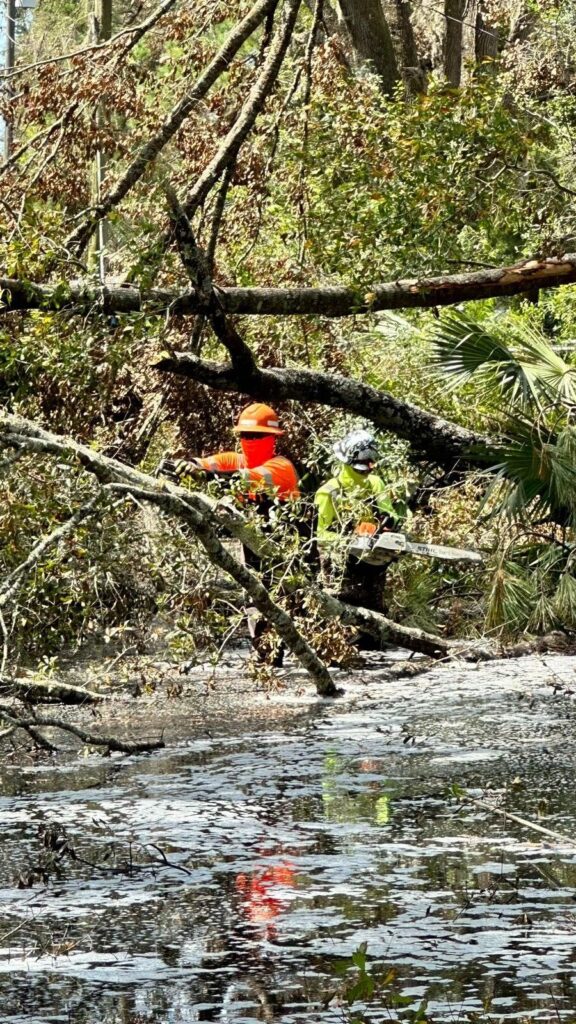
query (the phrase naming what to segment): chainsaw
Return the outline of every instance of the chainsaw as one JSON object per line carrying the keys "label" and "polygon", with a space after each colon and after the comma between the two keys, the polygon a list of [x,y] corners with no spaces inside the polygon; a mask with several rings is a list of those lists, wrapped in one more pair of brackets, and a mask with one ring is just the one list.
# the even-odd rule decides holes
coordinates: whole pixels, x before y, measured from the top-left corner
{"label": "chainsaw", "polygon": [[435,558],[450,561],[468,561],[478,563],[483,561],[482,556],[476,551],[440,545],[430,544],[410,540],[405,534],[386,531],[380,534],[359,534],[355,535],[349,548],[350,554],[366,563],[376,565],[385,564],[397,555],[408,554],[428,558]]}

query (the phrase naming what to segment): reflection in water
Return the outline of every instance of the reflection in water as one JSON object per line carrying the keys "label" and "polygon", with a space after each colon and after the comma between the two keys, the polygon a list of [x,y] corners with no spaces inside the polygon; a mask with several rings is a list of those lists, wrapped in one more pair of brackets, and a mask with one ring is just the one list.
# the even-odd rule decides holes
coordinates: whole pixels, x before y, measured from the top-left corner
{"label": "reflection in water", "polygon": [[381,762],[376,758],[362,758],[355,767],[358,772],[373,776],[367,784],[367,790],[349,791],[350,780],[349,767],[344,758],[334,751],[329,751],[324,760],[324,771],[322,781],[322,798],[325,817],[331,821],[352,823],[373,821],[379,825],[388,825],[390,818],[390,796],[382,790],[386,782],[379,777]]}
{"label": "reflection in water", "polygon": [[286,888],[293,888],[296,883],[295,865],[285,860],[275,864],[258,866],[249,874],[241,872],[236,876],[235,885],[237,891],[241,896],[241,909],[247,920],[257,926],[261,937],[267,939],[277,938],[276,918],[289,905],[285,893]]}
{"label": "reflection in water", "polygon": [[[395,967],[397,989],[414,1009],[426,997],[433,1020],[452,1022],[488,1012],[497,1020],[571,1020],[576,999],[576,855],[573,848],[541,842],[522,829],[449,797],[451,783],[479,789],[490,783],[493,800],[534,819],[545,797],[549,826],[572,835],[576,826],[574,708],[536,689],[530,716],[516,697],[513,663],[434,674],[402,684],[402,691],[359,687],[349,701],[316,706],[287,733],[262,731],[171,748],[148,758],[9,770],[3,777],[0,795],[0,1019],[18,1024],[187,1024],[203,1020],[239,1024],[254,1020],[308,1023],[336,1019],[321,1003],[336,985],[333,967],[365,941],[376,973]],[[20,891],[14,883],[41,855],[40,829],[55,823],[64,829],[83,859],[102,866],[92,871],[80,860],[67,862],[64,874]],[[135,866],[128,875],[117,871],[129,847]],[[370,1019],[388,1020],[384,993]],[[147,852],[160,850],[171,864],[150,865]],[[405,745],[406,723],[418,742]]]}

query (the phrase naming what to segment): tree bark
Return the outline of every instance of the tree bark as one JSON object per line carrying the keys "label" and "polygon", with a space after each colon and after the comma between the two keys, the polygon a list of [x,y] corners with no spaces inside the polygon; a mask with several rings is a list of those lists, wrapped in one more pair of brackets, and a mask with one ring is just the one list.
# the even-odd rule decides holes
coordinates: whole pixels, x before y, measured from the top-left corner
{"label": "tree bark", "polygon": [[346,27],[349,33],[358,65],[366,64],[378,75],[383,93],[388,95],[392,94],[400,78],[389,27],[383,11],[381,0],[340,0],[340,6]]}
{"label": "tree bark", "polygon": [[466,7],[466,0],[444,0],[444,13],[446,21],[444,43],[444,73],[449,83],[455,87],[459,87],[461,83],[462,67],[462,53],[463,27],[462,23]]}
{"label": "tree bark", "polygon": [[499,51],[499,34],[496,28],[485,20],[482,8],[482,3],[479,3],[476,15],[475,38],[475,57],[477,64],[482,65],[490,71],[494,70]]}
{"label": "tree bark", "polygon": [[[223,313],[274,316],[314,315],[335,318],[392,309],[441,307],[462,302],[522,294],[533,288],[543,289],[576,283],[576,252],[565,255],[530,259],[515,265],[461,274],[399,280],[375,285],[365,292],[341,286],[291,288],[259,287],[218,289],[219,302]],[[35,283],[24,279],[0,278],[0,315],[13,311],[39,308],[48,310],[77,309],[79,313],[95,312],[125,314],[145,311],[149,314],[206,315],[209,311],[206,302],[196,290],[151,289],[145,292],[131,285],[115,285],[109,282],[102,290],[89,281],[74,280],[53,285]]]}
{"label": "tree bark", "polygon": [[344,625],[356,627],[369,634],[379,641],[382,647],[397,646],[435,658],[447,657],[455,645],[438,636],[416,628],[411,628],[397,624],[380,613],[361,607],[353,606],[323,591],[313,590],[313,595],[322,616],[328,618],[339,618]]}
{"label": "tree bark", "polygon": [[79,705],[100,703],[106,700],[106,695],[68,684],[52,680],[47,682],[38,681],[24,677],[16,677],[8,680],[2,684],[2,690],[14,694],[28,704],[53,703]]}
{"label": "tree bark", "polygon": [[401,71],[407,95],[411,98],[421,94],[425,94],[427,90],[426,74],[421,66],[412,25],[410,5],[409,0],[394,0],[395,5],[397,29],[401,47],[402,61]]}

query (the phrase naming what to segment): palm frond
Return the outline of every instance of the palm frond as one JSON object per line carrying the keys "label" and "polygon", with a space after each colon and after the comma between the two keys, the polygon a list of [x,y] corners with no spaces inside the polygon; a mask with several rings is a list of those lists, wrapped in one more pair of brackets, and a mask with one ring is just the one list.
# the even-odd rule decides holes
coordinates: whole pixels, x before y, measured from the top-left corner
{"label": "palm frond", "polygon": [[541,593],[534,604],[528,622],[528,629],[535,633],[544,634],[549,632],[557,626],[558,622],[555,603],[548,595]]}
{"label": "palm frond", "polygon": [[480,323],[463,313],[453,312],[443,318],[435,333],[433,340],[434,362],[447,375],[453,378],[453,386],[457,387],[474,378],[481,394],[494,398],[500,395],[511,406],[518,404],[522,407],[540,409],[558,402],[571,404],[576,401],[576,368],[569,365],[553,350],[544,337],[528,325],[507,324],[511,344],[503,338],[503,325],[489,322]]}
{"label": "palm frond", "polygon": [[488,596],[486,615],[486,628],[513,631],[526,627],[530,610],[534,607],[535,587],[531,577],[527,574],[514,562],[501,564],[495,571]]}
{"label": "palm frond", "polygon": [[512,357],[510,350],[493,333],[486,330],[484,326],[461,313],[453,312],[443,318],[436,330],[433,339],[435,361],[444,373],[455,377],[459,383],[465,383],[482,367],[489,363],[507,363]]}
{"label": "palm frond", "polygon": [[559,621],[562,625],[571,628],[576,627],[576,579],[570,572],[566,571],[561,576],[554,598],[555,611]]}
{"label": "palm frond", "polygon": [[568,509],[572,520],[576,522],[576,426],[568,425],[558,436],[551,465],[551,496],[553,505]]}
{"label": "palm frond", "polygon": [[576,402],[576,367],[569,364],[552,348],[546,339],[529,325],[523,323],[517,334],[517,345],[519,352],[519,358],[526,360],[525,366],[530,368],[535,380],[539,382],[548,392],[549,401],[559,400],[571,404]]}
{"label": "palm frond", "polygon": [[504,449],[501,462],[493,468],[495,479],[488,494],[500,493],[494,509],[495,514],[503,513],[513,519],[522,519],[529,514],[530,518],[550,518],[559,523],[576,520],[576,427],[566,427],[556,439],[547,434],[543,437],[537,433],[529,421],[516,417],[513,421],[514,437]]}

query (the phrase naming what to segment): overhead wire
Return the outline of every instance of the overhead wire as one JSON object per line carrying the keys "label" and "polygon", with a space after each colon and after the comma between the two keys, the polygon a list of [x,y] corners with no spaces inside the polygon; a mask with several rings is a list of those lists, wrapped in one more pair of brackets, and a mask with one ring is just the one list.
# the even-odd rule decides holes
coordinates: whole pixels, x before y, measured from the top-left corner
{"label": "overhead wire", "polygon": [[[455,22],[474,29],[480,34],[488,36],[492,38],[500,38],[499,32],[492,30],[478,27],[476,23],[465,19],[446,14],[446,12],[430,3],[421,2],[419,6],[437,13],[447,21]],[[557,39],[558,35],[557,30],[544,28],[541,24],[538,28],[539,35],[545,35]]]}

